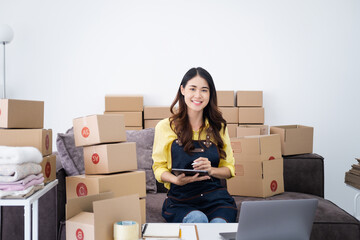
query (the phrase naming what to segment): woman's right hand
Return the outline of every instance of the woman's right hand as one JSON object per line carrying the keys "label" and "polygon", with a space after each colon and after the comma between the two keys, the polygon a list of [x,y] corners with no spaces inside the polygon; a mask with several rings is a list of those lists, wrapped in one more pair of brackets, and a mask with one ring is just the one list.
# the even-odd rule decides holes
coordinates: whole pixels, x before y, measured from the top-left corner
{"label": "woman's right hand", "polygon": [[199,173],[194,174],[196,175],[190,176],[185,176],[185,174],[183,173],[174,177],[176,177],[174,184],[181,186],[185,185],[189,183],[194,182],[208,180],[210,179],[210,176],[199,176]]}

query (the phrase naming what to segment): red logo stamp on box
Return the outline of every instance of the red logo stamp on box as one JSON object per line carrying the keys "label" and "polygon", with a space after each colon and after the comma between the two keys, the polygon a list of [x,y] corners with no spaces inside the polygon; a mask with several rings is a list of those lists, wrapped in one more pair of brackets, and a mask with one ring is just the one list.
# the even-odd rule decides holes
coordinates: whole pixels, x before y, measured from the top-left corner
{"label": "red logo stamp on box", "polygon": [[49,143],[50,139],[49,141],[49,137],[50,136],[46,135],[45,140],[45,144],[46,150],[49,150]]}
{"label": "red logo stamp on box", "polygon": [[51,165],[48,161],[45,166],[45,174],[46,178],[49,178],[51,173]]}
{"label": "red logo stamp on box", "polygon": [[271,157],[270,155],[269,160],[274,160],[276,158],[272,156]]}
{"label": "red logo stamp on box", "polygon": [[85,196],[87,196],[88,193],[86,185],[83,183],[79,183],[76,188],[76,192],[78,197]]}
{"label": "red logo stamp on box", "polygon": [[84,235],[82,230],[81,229],[77,229],[76,232],[76,239],[79,240],[83,240],[84,239]]}
{"label": "red logo stamp on box", "polygon": [[99,155],[96,153],[95,152],[92,156],[92,160],[93,164],[98,164],[100,159]]}
{"label": "red logo stamp on box", "polygon": [[84,127],[81,132],[81,135],[85,138],[89,137],[90,133],[90,132],[89,128],[85,127]]}
{"label": "red logo stamp on box", "polygon": [[277,189],[277,181],[275,180],[273,180],[270,185],[270,188],[272,192],[275,192]]}

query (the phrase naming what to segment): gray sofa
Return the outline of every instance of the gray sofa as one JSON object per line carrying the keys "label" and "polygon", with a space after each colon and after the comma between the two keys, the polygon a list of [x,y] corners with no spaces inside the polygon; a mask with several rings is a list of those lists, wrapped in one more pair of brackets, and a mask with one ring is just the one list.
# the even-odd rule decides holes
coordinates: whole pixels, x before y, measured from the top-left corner
{"label": "gray sofa", "polygon": [[[284,157],[284,182],[285,192],[278,195],[266,198],[245,197],[233,196],[239,209],[242,201],[261,200],[301,199],[316,198],[319,202],[312,230],[311,240],[351,240],[360,239],[360,222],[355,218],[328,200],[324,199],[324,159],[320,155],[314,154],[304,154]],[[167,193],[159,193],[164,190],[158,185],[158,193],[147,195],[146,209],[147,211],[147,222],[165,222],[161,215],[161,208]]]}
{"label": "gray sofa", "polygon": [[[307,198],[317,198],[319,202],[312,231],[311,240],[334,239],[345,240],[360,239],[360,222],[352,216],[328,200],[324,199],[324,158],[316,154],[305,154],[284,157],[284,182],[285,192],[275,196],[267,198],[242,197],[234,196],[239,209],[242,201],[249,200],[296,199]],[[73,147],[73,136],[71,131],[65,136],[61,135],[58,139],[64,146],[58,145],[59,157],[57,160],[62,167],[58,167],[57,176],[59,183],[57,187],[41,198],[39,205],[40,211],[39,239],[44,240],[60,239],[65,240],[65,203],[66,199],[65,182],[65,177],[70,174],[83,171],[83,162],[81,162],[81,157],[82,149]],[[133,141],[137,143],[138,168],[146,171],[147,183],[146,214],[147,222],[165,222],[161,215],[161,208],[166,195],[163,185],[156,182],[151,169],[152,162],[151,153],[154,133],[153,129],[147,129],[140,131],[127,131],[127,135],[128,141]],[[6,240],[10,239],[14,240],[23,239],[23,209],[20,207],[3,207],[1,213],[0,240]]]}

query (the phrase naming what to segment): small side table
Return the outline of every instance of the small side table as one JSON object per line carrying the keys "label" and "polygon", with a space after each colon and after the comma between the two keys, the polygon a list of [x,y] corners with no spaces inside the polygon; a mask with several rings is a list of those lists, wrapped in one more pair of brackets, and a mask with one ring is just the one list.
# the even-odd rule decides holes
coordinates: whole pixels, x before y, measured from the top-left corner
{"label": "small side table", "polygon": [[38,201],[40,197],[41,197],[58,184],[58,180],[56,178],[55,180],[46,184],[43,189],[39,190],[27,198],[23,199],[0,199],[0,207],[5,206],[24,206],[24,240],[38,240]]}
{"label": "small side table", "polygon": [[349,187],[353,189],[357,192],[354,198],[354,212],[353,216],[359,220],[360,222],[360,214],[358,210],[358,203],[360,199],[360,189],[354,187],[350,185],[346,184]]}

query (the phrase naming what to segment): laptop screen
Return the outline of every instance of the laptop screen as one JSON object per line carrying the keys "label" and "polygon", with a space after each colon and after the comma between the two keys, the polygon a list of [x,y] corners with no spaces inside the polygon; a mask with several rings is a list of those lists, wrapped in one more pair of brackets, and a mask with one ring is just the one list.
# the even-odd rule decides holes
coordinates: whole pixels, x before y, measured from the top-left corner
{"label": "laptop screen", "polygon": [[295,200],[274,200],[252,201],[245,201],[241,204],[238,227],[237,233],[221,233],[222,238],[228,240],[232,239],[241,240],[260,239],[273,240],[309,240],[310,236],[316,209],[318,203],[318,199],[297,199]]}

